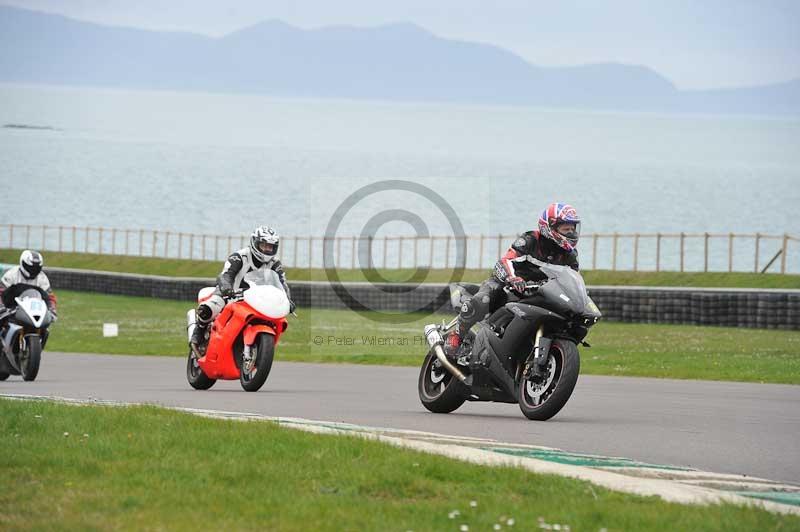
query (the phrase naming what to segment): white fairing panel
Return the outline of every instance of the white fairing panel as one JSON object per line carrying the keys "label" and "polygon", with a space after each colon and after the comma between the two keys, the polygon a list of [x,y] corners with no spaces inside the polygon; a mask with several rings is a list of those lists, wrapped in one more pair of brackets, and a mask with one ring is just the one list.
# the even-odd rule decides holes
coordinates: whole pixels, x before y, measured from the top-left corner
{"label": "white fairing panel", "polygon": [[216,287],[203,287],[198,293],[198,303],[200,303],[211,295],[212,295],[215,290]]}
{"label": "white fairing panel", "polygon": [[30,318],[35,328],[41,327],[48,309],[44,301],[39,297],[25,297],[21,298],[14,298],[20,308],[22,308]]}
{"label": "white fairing panel", "polygon": [[282,318],[289,314],[290,306],[290,302],[283,290],[271,285],[254,285],[244,292],[244,301],[259,313],[271,318]]}

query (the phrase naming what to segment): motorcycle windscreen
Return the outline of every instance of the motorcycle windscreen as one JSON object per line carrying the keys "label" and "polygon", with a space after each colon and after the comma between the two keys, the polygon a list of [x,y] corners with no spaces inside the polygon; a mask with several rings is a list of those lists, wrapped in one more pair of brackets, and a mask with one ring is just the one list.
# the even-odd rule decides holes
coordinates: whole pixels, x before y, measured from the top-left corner
{"label": "motorcycle windscreen", "polygon": [[290,308],[290,303],[277,273],[270,269],[259,269],[247,273],[243,280],[250,286],[244,293],[244,301],[260,313],[271,318],[282,318],[289,314]]}
{"label": "motorcycle windscreen", "polygon": [[590,303],[585,284],[581,275],[570,267],[550,264],[542,262],[538,265],[543,273],[545,273],[551,281],[545,284],[540,291],[551,297],[560,299],[568,309],[577,314],[581,314],[585,312]]}

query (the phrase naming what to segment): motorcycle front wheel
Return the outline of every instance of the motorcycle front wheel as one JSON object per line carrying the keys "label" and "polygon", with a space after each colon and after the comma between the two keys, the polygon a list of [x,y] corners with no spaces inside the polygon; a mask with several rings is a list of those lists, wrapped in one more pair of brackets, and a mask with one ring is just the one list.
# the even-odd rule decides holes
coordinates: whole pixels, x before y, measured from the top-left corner
{"label": "motorcycle front wheel", "polygon": [[38,335],[31,335],[25,337],[25,344],[24,348],[20,354],[20,373],[25,381],[31,381],[35,380],[39,370],[42,350],[41,339]]}
{"label": "motorcycle front wheel", "polygon": [[207,390],[215,384],[216,379],[212,379],[206,376],[202,369],[198,364],[196,355],[190,347],[188,356],[186,372],[188,383],[194,388],[198,390]]}
{"label": "motorcycle front wheel", "polygon": [[551,345],[547,363],[547,369],[544,377],[534,377],[524,378],[520,381],[518,400],[521,411],[529,420],[548,420],[557,414],[565,405],[569,399],[577,382],[580,369],[580,359],[577,347],[574,343],[561,339],[554,339]]}
{"label": "motorcycle front wheel", "polygon": [[418,379],[418,392],[420,400],[424,407],[433,413],[449,413],[456,410],[466,401],[467,391],[462,383],[446,369],[440,365],[438,359],[433,352],[429,352],[423,362]]}
{"label": "motorcycle front wheel", "polygon": [[262,333],[258,335],[254,348],[256,357],[250,372],[245,371],[243,363],[240,374],[240,383],[243,389],[251,392],[258,391],[264,384],[270,372],[274,357],[275,344],[273,335],[266,333]]}

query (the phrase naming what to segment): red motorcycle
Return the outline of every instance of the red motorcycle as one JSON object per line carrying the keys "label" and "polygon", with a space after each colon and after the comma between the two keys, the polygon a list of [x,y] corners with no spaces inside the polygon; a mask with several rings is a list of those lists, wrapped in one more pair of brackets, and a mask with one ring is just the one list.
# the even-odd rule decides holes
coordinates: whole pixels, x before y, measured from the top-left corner
{"label": "red motorcycle", "polygon": [[[218,379],[229,380],[239,380],[244,391],[257,391],[263,386],[271,370],[276,345],[288,325],[285,317],[290,313],[290,302],[273,271],[268,270],[264,273],[256,272],[244,278],[249,287],[231,298],[213,323],[207,347],[200,357],[190,347],[187,365],[187,379],[192,387],[199,390],[209,389]],[[196,324],[195,310],[191,309],[187,314],[189,340]],[[205,287],[198,293],[198,303],[210,297],[214,291],[215,287]]]}

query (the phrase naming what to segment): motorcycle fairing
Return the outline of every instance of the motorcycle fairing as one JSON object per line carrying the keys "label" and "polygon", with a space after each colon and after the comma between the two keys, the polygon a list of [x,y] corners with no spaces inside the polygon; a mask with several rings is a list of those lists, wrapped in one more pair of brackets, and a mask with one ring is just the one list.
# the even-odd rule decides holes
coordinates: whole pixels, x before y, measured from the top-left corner
{"label": "motorcycle fairing", "polygon": [[264,332],[275,335],[277,341],[281,332],[263,323],[249,325],[252,320],[263,319],[256,311],[246,303],[242,301],[227,306],[222,310],[211,328],[209,340],[205,355],[198,360],[199,365],[208,378],[234,380],[240,377],[240,371],[236,364],[234,357],[228,355],[235,352],[235,345],[242,332],[250,333],[251,341],[246,345],[252,345],[258,333]]}
{"label": "motorcycle fairing", "polygon": [[251,324],[246,326],[244,330],[244,345],[252,345],[255,343],[258,333],[266,333],[276,337],[276,332],[274,328],[264,323],[259,323],[257,324]]}

